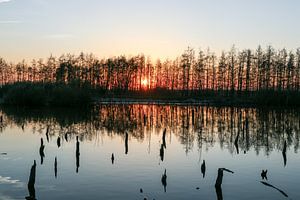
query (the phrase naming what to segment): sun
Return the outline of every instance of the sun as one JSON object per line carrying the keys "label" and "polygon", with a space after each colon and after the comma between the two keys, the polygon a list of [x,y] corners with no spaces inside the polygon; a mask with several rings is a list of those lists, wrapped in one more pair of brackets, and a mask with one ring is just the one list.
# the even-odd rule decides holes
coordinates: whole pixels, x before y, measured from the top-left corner
{"label": "sun", "polygon": [[143,78],[141,83],[144,89],[147,89],[148,87],[148,79],[144,78],[144,80]]}

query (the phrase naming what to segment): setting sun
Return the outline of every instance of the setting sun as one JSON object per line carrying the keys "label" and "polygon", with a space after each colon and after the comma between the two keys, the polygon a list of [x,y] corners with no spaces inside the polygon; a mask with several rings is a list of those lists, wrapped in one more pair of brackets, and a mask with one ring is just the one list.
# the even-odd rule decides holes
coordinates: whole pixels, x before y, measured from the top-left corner
{"label": "setting sun", "polygon": [[142,83],[143,88],[146,89],[148,88],[148,80],[145,78],[144,78],[141,83]]}

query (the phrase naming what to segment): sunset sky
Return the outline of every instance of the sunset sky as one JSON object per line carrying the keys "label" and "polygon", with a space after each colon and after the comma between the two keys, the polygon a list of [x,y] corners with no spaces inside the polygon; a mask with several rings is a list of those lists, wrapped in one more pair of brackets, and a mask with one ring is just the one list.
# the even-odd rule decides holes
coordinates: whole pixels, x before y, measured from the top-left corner
{"label": "sunset sky", "polygon": [[63,53],[73,53],[77,54],[81,52],[93,53],[99,57],[105,57],[123,54],[132,55],[142,53],[153,58],[173,58],[181,54],[186,47],[190,46],[196,49],[210,47],[210,49],[218,53],[222,50],[229,50],[234,43],[239,49],[248,48],[256,48],[258,44],[264,46],[271,44],[276,48],[286,48],[293,50],[300,46],[300,27],[297,22],[300,17],[300,1],[296,0],[185,0],[46,0],[0,0],[0,56],[10,61],[18,61],[22,59],[43,58],[47,57],[51,54],[58,56]]}

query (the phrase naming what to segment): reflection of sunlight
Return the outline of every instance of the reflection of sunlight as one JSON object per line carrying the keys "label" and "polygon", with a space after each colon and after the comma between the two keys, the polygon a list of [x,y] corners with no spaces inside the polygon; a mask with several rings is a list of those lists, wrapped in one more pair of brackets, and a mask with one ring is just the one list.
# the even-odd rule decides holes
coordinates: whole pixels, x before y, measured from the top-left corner
{"label": "reflection of sunlight", "polygon": [[23,185],[22,181],[21,183],[20,180],[14,180],[10,178],[12,177],[4,177],[0,176],[0,184],[12,184],[17,186],[18,187],[22,187]]}

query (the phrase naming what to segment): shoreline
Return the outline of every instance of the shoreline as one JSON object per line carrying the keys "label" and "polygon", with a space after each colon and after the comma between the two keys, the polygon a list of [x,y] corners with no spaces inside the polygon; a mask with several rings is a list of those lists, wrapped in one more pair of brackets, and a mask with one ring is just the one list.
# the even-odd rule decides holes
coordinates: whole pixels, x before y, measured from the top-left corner
{"label": "shoreline", "polygon": [[2,98],[0,98],[0,106],[5,106],[28,107],[51,108],[78,108],[87,106],[104,105],[155,105],[168,106],[166,105],[175,106],[202,106],[225,107],[234,107],[257,108],[281,108],[279,109],[286,108],[286,109],[293,108],[300,108],[297,105],[293,106],[288,106],[284,105],[284,106],[275,105],[269,104],[271,105],[261,105],[257,104],[252,101],[239,101],[238,99],[234,101],[226,100],[221,101],[217,100],[203,99],[193,99],[193,98],[178,100],[180,99],[163,99],[141,98],[96,98],[94,97],[92,101],[88,104],[84,105],[45,105],[19,105],[5,104]]}
{"label": "shoreline", "polygon": [[[257,105],[254,103],[248,102],[226,101],[221,101],[207,100],[191,99],[193,98],[182,100],[176,100],[150,99],[145,99],[125,98],[100,98],[95,100],[91,103],[94,105],[133,105],[137,104],[142,105],[160,105],[165,106],[163,105],[186,106],[204,106],[225,107],[241,107],[250,108],[248,107],[259,108],[265,107],[272,108],[291,108],[288,106],[267,106]],[[293,107],[297,109],[297,106]]]}
{"label": "shoreline", "polygon": [[191,98],[185,99],[163,99],[141,98],[110,98],[112,97],[105,98],[101,98],[93,97],[91,102],[87,104],[83,105],[48,105],[50,104],[44,105],[28,105],[8,104],[4,103],[3,98],[0,98],[0,106],[5,106],[28,107],[51,108],[79,108],[98,105],[155,105],[168,106],[166,105],[173,106],[201,106],[224,107],[233,107],[256,108],[265,108],[286,109],[293,108],[295,109],[300,108],[300,106],[296,105],[291,106],[283,105],[275,105],[271,104],[267,105],[256,104],[256,103],[250,100],[246,101],[242,101],[238,99],[234,100],[228,100],[230,99],[225,100],[203,99],[195,99]]}
{"label": "shoreline", "polygon": [[3,86],[0,90],[0,105],[28,106],[35,107],[85,107],[98,104],[133,104],[156,105],[173,105],[210,106],[245,107],[255,107],[259,108],[266,107],[289,108],[293,107],[294,108],[300,107],[300,92],[296,91],[279,91],[275,90],[243,92],[217,91],[175,91],[163,90],[141,91],[107,91],[91,87],[91,86],[82,87],[64,84],[57,84],[51,83],[47,84],[43,83],[15,83],[15,84]]}

